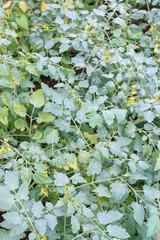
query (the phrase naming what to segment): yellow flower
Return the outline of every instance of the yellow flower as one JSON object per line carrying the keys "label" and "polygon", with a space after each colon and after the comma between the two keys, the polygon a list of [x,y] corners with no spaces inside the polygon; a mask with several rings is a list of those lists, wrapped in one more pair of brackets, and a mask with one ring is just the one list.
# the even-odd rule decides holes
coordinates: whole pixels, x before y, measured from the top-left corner
{"label": "yellow flower", "polygon": [[154,26],[153,28],[152,24],[149,30],[152,31],[154,30]]}
{"label": "yellow flower", "polygon": [[6,13],[8,17],[11,15],[10,11],[8,10],[7,9]]}
{"label": "yellow flower", "polygon": [[127,101],[130,103],[135,103],[135,97],[129,97],[131,98]]}
{"label": "yellow flower", "polygon": [[83,101],[80,106],[83,106],[85,103]]}
{"label": "yellow flower", "polygon": [[89,27],[88,23],[86,27],[85,28],[85,32]]}
{"label": "yellow flower", "polygon": [[41,188],[41,193],[45,195],[46,196],[48,196],[47,190],[45,188]]}
{"label": "yellow flower", "polygon": [[45,9],[45,7],[46,9],[48,5],[47,4],[42,2],[41,10]]}
{"label": "yellow flower", "polygon": [[8,139],[6,138],[3,139],[5,140],[3,141],[8,142]]}
{"label": "yellow flower", "polygon": [[47,240],[45,235],[42,239],[41,237],[41,240]]}
{"label": "yellow flower", "polygon": [[131,93],[132,95],[136,95],[136,91],[134,89]]}
{"label": "yellow flower", "polygon": [[65,4],[61,5],[63,6],[65,11],[68,11],[68,6]]}
{"label": "yellow flower", "polygon": [[111,58],[111,56],[107,56],[103,61],[107,63]]}
{"label": "yellow flower", "polygon": [[48,30],[48,26],[44,25],[43,24],[43,28],[44,28]]}
{"label": "yellow flower", "polygon": [[25,79],[27,77],[23,76],[22,79]]}
{"label": "yellow flower", "polygon": [[36,24],[34,24],[33,27],[34,28],[38,25]]}
{"label": "yellow flower", "polygon": [[1,158],[3,156],[1,155],[0,155]]}
{"label": "yellow flower", "polygon": [[65,189],[64,193],[66,196],[67,189],[71,188],[72,186],[73,188],[73,185],[69,186],[71,185],[65,185]]}
{"label": "yellow flower", "polygon": [[155,100],[158,100],[159,98],[159,96],[154,97]]}
{"label": "yellow flower", "polygon": [[134,85],[130,86],[134,89],[136,89],[136,85]]}
{"label": "yellow flower", "polygon": [[11,147],[8,147],[7,149],[8,153],[11,149]]}
{"label": "yellow flower", "polygon": [[67,143],[66,139],[63,139],[60,141],[66,144]]}

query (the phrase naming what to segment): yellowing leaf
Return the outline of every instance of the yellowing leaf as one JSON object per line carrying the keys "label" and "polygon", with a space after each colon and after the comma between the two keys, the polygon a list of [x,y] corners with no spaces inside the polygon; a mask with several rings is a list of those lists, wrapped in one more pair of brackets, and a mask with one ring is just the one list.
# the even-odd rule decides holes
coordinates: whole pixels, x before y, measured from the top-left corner
{"label": "yellowing leaf", "polygon": [[11,1],[7,1],[3,6],[3,9],[5,9],[9,7],[11,5]]}
{"label": "yellowing leaf", "polygon": [[18,115],[22,117],[25,117],[26,115],[26,108],[22,105],[18,104],[14,104],[16,105],[13,105],[14,112]]}
{"label": "yellowing leaf", "polygon": [[155,167],[155,171],[160,169],[160,154],[159,156],[156,163]]}
{"label": "yellowing leaf", "polygon": [[76,170],[77,170],[77,159],[75,158],[73,162],[74,163],[71,163],[67,162],[69,166],[70,167]]}
{"label": "yellowing leaf", "polygon": [[42,137],[42,133],[40,131],[36,131],[33,137],[33,139],[38,140]]}
{"label": "yellowing leaf", "polygon": [[41,10],[45,9],[48,5],[46,3],[42,2]]}
{"label": "yellowing leaf", "polygon": [[52,122],[55,118],[52,114],[44,112],[42,112],[38,114],[37,122],[39,123],[46,122]]}
{"label": "yellowing leaf", "polygon": [[7,118],[8,114],[8,108],[4,107],[2,108],[0,108],[0,122],[5,125],[9,124],[8,123],[8,116]]}
{"label": "yellowing leaf", "polygon": [[27,6],[25,2],[24,1],[20,1],[19,4],[19,6],[23,12],[26,12],[27,8]]}
{"label": "yellowing leaf", "polygon": [[26,122],[21,118],[18,119],[14,122],[15,128],[21,130],[19,131],[24,131],[26,127]]}
{"label": "yellowing leaf", "polygon": [[5,105],[9,106],[9,98],[6,92],[3,92],[1,96],[2,100]]}
{"label": "yellowing leaf", "polygon": [[30,103],[36,107],[37,108],[39,108],[43,106],[44,105],[44,101],[43,92],[40,88],[39,90],[35,91],[30,98]]}

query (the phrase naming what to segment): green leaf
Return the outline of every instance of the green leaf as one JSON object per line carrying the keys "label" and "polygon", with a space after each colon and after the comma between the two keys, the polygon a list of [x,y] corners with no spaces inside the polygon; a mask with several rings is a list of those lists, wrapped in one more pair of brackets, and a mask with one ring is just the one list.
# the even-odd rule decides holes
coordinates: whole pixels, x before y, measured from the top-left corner
{"label": "green leaf", "polygon": [[103,121],[103,119],[101,115],[97,114],[94,112],[91,113],[87,115],[89,116],[86,117],[89,117],[89,125],[93,128],[97,127],[95,126],[102,127]]}
{"label": "green leaf", "polygon": [[37,122],[39,123],[46,122],[52,122],[55,118],[52,114],[44,112],[42,112],[38,114]]}
{"label": "green leaf", "polygon": [[66,51],[71,47],[66,43],[62,43],[60,47],[59,53],[61,53]]}
{"label": "green leaf", "polygon": [[25,222],[24,222],[20,225],[13,226],[15,227],[13,228],[12,229],[10,233],[11,238],[12,240],[12,237],[19,235],[22,233],[23,233],[27,230],[28,226],[29,225]]}
{"label": "green leaf", "polygon": [[117,17],[118,18],[115,18],[113,22],[120,25],[121,26],[125,27],[126,25],[125,21],[121,18]]}
{"label": "green leaf", "polygon": [[12,206],[14,203],[14,195],[10,194],[9,190],[7,190],[9,189],[3,186],[0,186],[0,210],[5,211],[10,210]]}
{"label": "green leaf", "polygon": [[100,161],[96,159],[92,159],[89,164],[88,168],[87,169],[87,175],[89,176],[97,174],[97,175],[101,173],[101,171],[102,165]]}
{"label": "green leaf", "polygon": [[36,234],[34,233],[30,233],[28,237],[29,237],[29,240],[35,240],[36,238]]}
{"label": "green leaf", "polygon": [[19,180],[18,176],[13,173],[15,172],[11,172],[7,171],[5,174],[5,184],[8,188],[10,190],[14,190],[18,188],[19,186]]}
{"label": "green leaf", "polygon": [[54,176],[55,180],[54,181],[55,185],[59,187],[62,186],[64,186],[69,183],[69,179],[65,174],[56,172],[55,171]]}
{"label": "green leaf", "polygon": [[27,17],[23,14],[18,15],[20,16],[15,17],[15,19],[16,23],[26,30],[30,29],[28,27],[28,22]]}
{"label": "green leaf", "polygon": [[146,111],[148,112],[144,112],[144,117],[150,124],[154,119],[154,113],[151,111]]}
{"label": "green leaf", "polygon": [[108,189],[106,188],[108,187],[106,187],[101,184],[94,190],[92,191],[97,193],[99,197],[104,197],[102,196],[109,198],[111,197],[111,195]]}
{"label": "green leaf", "polygon": [[142,225],[142,224],[144,220],[144,216],[145,214],[144,209],[142,204],[139,204],[135,202],[133,202],[132,205],[131,205],[134,211],[134,212],[133,216],[136,222],[140,225]]}
{"label": "green leaf", "polygon": [[35,202],[32,207],[32,210],[31,210],[34,215],[36,218],[40,218],[43,212],[44,207],[41,201],[37,201],[39,202]]}
{"label": "green leaf", "polygon": [[83,214],[84,214],[86,218],[90,218],[94,217],[94,215],[90,208],[88,207],[83,207]]}
{"label": "green leaf", "polygon": [[13,105],[14,112],[18,115],[22,117],[25,117],[26,115],[26,108],[22,105],[18,104],[14,104],[16,105]]}
{"label": "green leaf", "polygon": [[28,184],[31,182],[32,170],[30,167],[28,168],[24,166],[22,166],[21,173],[21,177],[22,181],[25,181],[23,182],[27,181]]}
{"label": "green leaf", "polygon": [[147,237],[150,237],[154,235],[155,233],[156,235],[159,229],[160,231],[160,221],[159,216],[155,215],[151,217],[147,220]]}
{"label": "green leaf", "polygon": [[53,231],[57,224],[58,224],[57,219],[57,217],[53,215],[49,214],[45,216],[45,218],[49,227],[50,227],[52,231]]}
{"label": "green leaf", "polygon": [[118,124],[124,124],[124,121],[126,117],[127,111],[124,109],[116,109],[116,118],[118,122]]}
{"label": "green leaf", "polygon": [[118,202],[122,200],[122,198],[127,197],[129,192],[128,187],[126,186],[127,185],[118,181],[117,181],[111,185],[111,191],[110,189],[113,198],[115,202]]}
{"label": "green leaf", "polygon": [[111,211],[100,213],[102,212],[98,213],[98,215],[99,223],[103,225],[105,225],[116,221],[122,218],[123,214],[118,211],[111,210]]}
{"label": "green leaf", "polygon": [[102,147],[101,146],[100,150],[102,154],[105,158],[109,159],[109,152],[108,148]]}
{"label": "green leaf", "polygon": [[116,225],[108,225],[107,228],[108,233],[109,231],[109,236],[111,236],[122,239],[126,239],[130,237],[130,236],[126,231],[125,229]]}
{"label": "green leaf", "polygon": [[160,197],[160,190],[156,189],[158,188],[151,187],[147,185],[145,185],[143,186],[144,194],[147,198],[148,198],[153,200],[157,198],[158,200]]}
{"label": "green leaf", "polygon": [[10,212],[3,214],[3,217],[6,221],[15,225],[18,225],[22,223],[22,221],[19,214],[16,212]]}
{"label": "green leaf", "polygon": [[21,118],[19,119],[18,119],[14,122],[15,128],[21,130],[19,131],[24,131],[26,127],[26,122]]}
{"label": "green leaf", "polygon": [[39,75],[36,70],[34,66],[30,65],[29,65],[25,67],[26,71],[27,71],[31,74],[36,76],[40,76]]}
{"label": "green leaf", "polygon": [[71,216],[71,222],[72,232],[76,234],[80,229],[80,224],[77,217],[75,216]]}
{"label": "green leaf", "polygon": [[47,136],[47,143],[50,144],[56,144],[60,141],[59,140],[58,130],[54,129],[56,130],[52,130]]}
{"label": "green leaf", "polygon": [[109,125],[113,124],[115,116],[114,112],[112,111],[114,110],[105,110],[107,111],[103,111],[103,115],[106,123]]}
{"label": "green leaf", "polygon": [[10,233],[10,231],[9,230],[1,229],[0,230],[0,234],[1,240],[10,240],[8,239],[13,240],[18,240],[20,239],[16,236],[14,237],[12,236],[11,238]]}
{"label": "green leaf", "polygon": [[39,220],[35,220],[35,226],[38,232],[39,232],[43,237],[45,233],[47,228],[46,225],[47,224],[46,220],[41,219]]}
{"label": "green leaf", "polygon": [[13,69],[12,70],[12,78],[16,84],[17,85],[19,86],[21,82],[22,78],[22,76],[23,76],[21,71],[19,71],[15,68]]}
{"label": "green leaf", "polygon": [[30,102],[33,106],[34,104],[34,107],[39,108],[43,106],[44,105],[44,101],[43,92],[40,88],[39,90],[35,91],[30,98]]}
{"label": "green leaf", "polygon": [[19,200],[28,200],[29,191],[28,190],[28,184],[29,183],[26,182],[22,183],[17,193],[17,196]]}
{"label": "green leaf", "polygon": [[104,17],[105,15],[105,11],[104,11],[97,9],[93,9],[93,10],[96,15]]}
{"label": "green leaf", "polygon": [[74,185],[75,184],[82,183],[86,183],[86,181],[81,175],[81,173],[75,173],[71,178],[71,179]]}

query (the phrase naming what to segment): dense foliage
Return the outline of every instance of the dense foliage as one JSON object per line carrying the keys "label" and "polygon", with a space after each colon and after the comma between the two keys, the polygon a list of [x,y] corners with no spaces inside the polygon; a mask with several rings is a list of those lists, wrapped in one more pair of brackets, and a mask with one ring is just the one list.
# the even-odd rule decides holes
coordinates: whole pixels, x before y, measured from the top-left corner
{"label": "dense foliage", "polygon": [[160,228],[160,187],[159,183],[160,177],[160,66],[160,4],[159,0],[114,0],[100,1],[48,0],[44,2],[39,0],[1,2],[0,9],[0,158],[1,167],[0,174],[0,209],[2,216],[0,235],[0,240],[16,240],[23,239],[26,235],[28,240],[53,240],[57,239],[72,240],[117,240],[121,239],[142,240],[156,240],[157,233]]}

